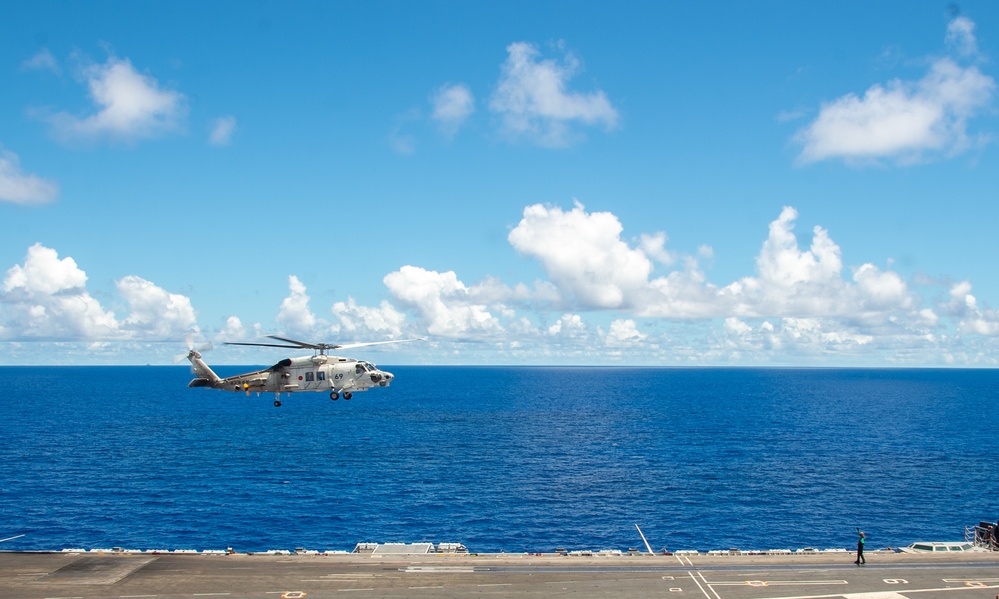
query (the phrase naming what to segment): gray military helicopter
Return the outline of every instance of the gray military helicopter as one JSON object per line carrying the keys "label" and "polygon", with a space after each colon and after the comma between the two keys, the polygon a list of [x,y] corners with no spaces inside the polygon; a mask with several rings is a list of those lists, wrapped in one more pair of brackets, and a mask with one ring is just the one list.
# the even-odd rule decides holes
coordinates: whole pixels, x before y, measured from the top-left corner
{"label": "gray military helicopter", "polygon": [[378,369],[374,364],[352,358],[329,355],[330,350],[415,341],[425,339],[412,339],[344,344],[310,343],[274,336],[266,336],[284,344],[266,343],[232,342],[225,345],[236,345],[304,349],[315,350],[312,356],[287,358],[266,369],[224,378],[219,377],[202,359],[201,353],[192,347],[186,355],[196,376],[187,387],[205,387],[235,392],[245,392],[248,397],[251,392],[276,392],[274,406],[281,406],[281,394],[301,391],[328,392],[331,400],[337,400],[342,396],[346,400],[351,399],[353,393],[367,390],[374,387],[387,387],[394,378],[394,374]]}

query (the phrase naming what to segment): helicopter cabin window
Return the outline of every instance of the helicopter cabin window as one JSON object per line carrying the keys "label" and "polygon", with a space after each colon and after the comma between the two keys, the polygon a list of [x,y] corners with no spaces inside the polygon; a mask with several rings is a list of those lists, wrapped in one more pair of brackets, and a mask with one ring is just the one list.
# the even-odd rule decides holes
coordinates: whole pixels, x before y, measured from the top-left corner
{"label": "helicopter cabin window", "polygon": [[317,381],[324,381],[325,379],[325,372],[321,371],[320,370],[317,374],[316,372],[316,377]]}
{"label": "helicopter cabin window", "polygon": [[314,381],[314,373],[310,372],[306,372],[305,374],[305,378],[306,382],[309,382]]}

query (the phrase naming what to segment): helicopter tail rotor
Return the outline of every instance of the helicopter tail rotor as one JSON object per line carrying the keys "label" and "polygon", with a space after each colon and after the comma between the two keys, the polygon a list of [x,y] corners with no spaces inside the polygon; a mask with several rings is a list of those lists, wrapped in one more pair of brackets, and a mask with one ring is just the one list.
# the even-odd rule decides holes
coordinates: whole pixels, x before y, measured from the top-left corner
{"label": "helicopter tail rotor", "polygon": [[175,355],[172,360],[175,365],[186,359],[190,359],[191,357],[199,359],[201,358],[201,352],[209,351],[214,349],[212,342],[208,341],[196,347],[194,344],[194,340],[192,335],[188,335],[185,339],[188,350],[186,353]]}

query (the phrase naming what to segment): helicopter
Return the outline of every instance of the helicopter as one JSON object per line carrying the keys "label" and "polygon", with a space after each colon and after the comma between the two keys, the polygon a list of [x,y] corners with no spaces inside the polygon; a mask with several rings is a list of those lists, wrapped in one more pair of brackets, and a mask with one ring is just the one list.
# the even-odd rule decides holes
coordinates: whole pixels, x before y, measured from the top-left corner
{"label": "helicopter", "polygon": [[303,349],[313,349],[314,355],[284,359],[266,369],[223,378],[219,377],[202,359],[201,353],[191,346],[185,357],[192,363],[192,370],[196,377],[188,383],[188,388],[205,387],[229,391],[250,393],[275,392],[274,407],[281,407],[281,394],[304,391],[319,392],[329,392],[330,399],[337,400],[342,396],[345,400],[351,399],[353,393],[364,391],[374,387],[387,387],[394,378],[393,374],[379,369],[372,363],[355,359],[327,354],[330,350],[423,340],[412,339],[344,344],[311,343],[269,335],[266,337],[285,343],[281,344],[269,343],[227,342],[226,345],[235,345]]}

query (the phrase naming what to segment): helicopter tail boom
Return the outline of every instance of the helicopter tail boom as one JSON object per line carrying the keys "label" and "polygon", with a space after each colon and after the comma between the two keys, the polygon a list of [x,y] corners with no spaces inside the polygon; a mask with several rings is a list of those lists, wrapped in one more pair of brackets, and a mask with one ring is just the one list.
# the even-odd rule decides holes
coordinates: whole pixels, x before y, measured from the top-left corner
{"label": "helicopter tail boom", "polygon": [[191,361],[193,373],[198,377],[189,383],[188,387],[213,387],[221,383],[222,379],[215,374],[207,364],[205,364],[201,358],[201,354],[195,350],[191,350],[186,357]]}

